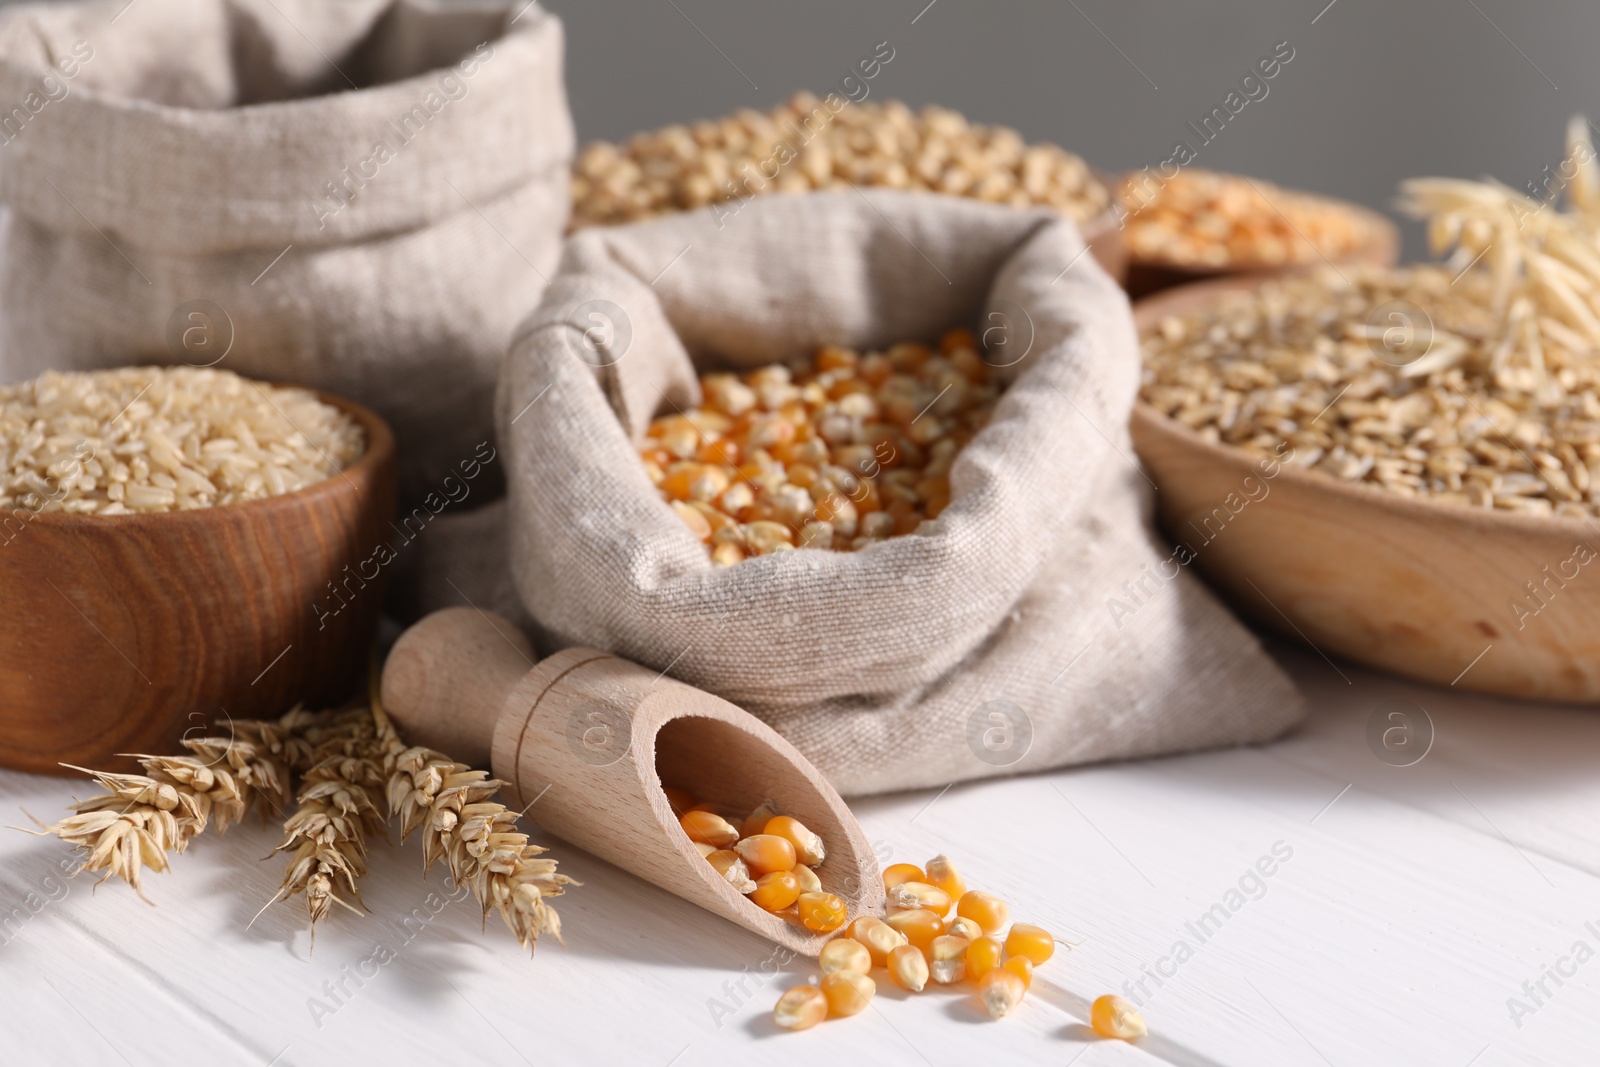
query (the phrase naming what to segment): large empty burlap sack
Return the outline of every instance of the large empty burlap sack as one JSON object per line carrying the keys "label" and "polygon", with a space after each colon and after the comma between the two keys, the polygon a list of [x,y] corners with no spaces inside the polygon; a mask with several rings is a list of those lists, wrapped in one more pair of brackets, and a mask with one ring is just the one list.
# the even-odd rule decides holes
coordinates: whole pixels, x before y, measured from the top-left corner
{"label": "large empty burlap sack", "polygon": [[[1256,641],[1160,543],[1150,524],[1151,489],[1133,462],[1126,426],[1140,370],[1127,299],[1084,250],[1076,228],[1060,216],[921,194],[870,192],[755,199],[722,225],[707,211],[573,236],[540,306],[519,330],[504,367],[496,415],[509,479],[509,555],[515,582],[545,650],[581,643],[612,651],[724,696],[764,718],[794,742],[843,792],[861,794],[1073,763],[1267,740],[1297,721],[1304,702]],[[635,450],[656,411],[698,402],[697,370],[743,368],[808,356],[823,342],[868,348],[935,336],[956,323],[1009,331],[1008,346],[991,349],[1007,387],[992,419],[953,464],[951,505],[917,532],[850,553],[801,549],[713,569],[706,550],[656,493]]]}
{"label": "large empty burlap sack", "polygon": [[492,433],[493,384],[513,329],[554,269],[567,213],[573,133],[564,91],[561,24],[535,4],[434,5],[402,0],[107,0],[85,4],[27,4],[0,12],[0,199],[10,212],[0,239],[0,381],[22,380],[48,368],[82,369],[141,362],[211,364],[252,376],[308,384],[367,403],[388,419],[399,436],[403,495],[412,501],[433,490]]}

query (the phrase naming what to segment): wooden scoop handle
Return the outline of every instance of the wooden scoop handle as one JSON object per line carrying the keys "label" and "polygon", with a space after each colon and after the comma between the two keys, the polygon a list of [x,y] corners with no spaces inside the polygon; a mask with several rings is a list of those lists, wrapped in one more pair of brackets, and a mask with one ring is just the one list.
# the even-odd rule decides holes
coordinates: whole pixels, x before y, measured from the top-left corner
{"label": "wooden scoop handle", "polygon": [[538,662],[527,636],[503,618],[463,606],[434,612],[407,630],[394,645],[382,672],[381,697],[384,707],[399,725],[407,742],[436,749],[474,767],[489,769],[495,728],[509,693]]}

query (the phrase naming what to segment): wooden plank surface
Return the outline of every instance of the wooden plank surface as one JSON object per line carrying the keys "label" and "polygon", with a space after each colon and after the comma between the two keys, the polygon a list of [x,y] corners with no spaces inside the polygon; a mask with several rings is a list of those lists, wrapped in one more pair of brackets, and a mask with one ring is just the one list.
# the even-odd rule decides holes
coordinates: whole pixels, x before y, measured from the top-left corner
{"label": "wooden plank surface", "polygon": [[[1297,651],[1280,651],[1316,707],[1306,730],[1275,745],[979,783],[856,802],[865,831],[887,862],[951,854],[972,883],[1008,898],[1015,919],[1037,921],[1077,944],[1046,965],[1024,1007],[1000,1024],[983,1020],[966,990],[907,996],[885,987],[868,1013],[799,1035],[778,1034],[767,1019],[776,994],[812,971],[756,937],[586,855],[554,843],[563,869],[587,883],[560,900],[567,946],[546,942],[530,962],[494,919],[485,931],[472,899],[455,899],[442,874],[423,879],[416,847],[376,847],[364,894],[371,916],[335,915],[311,947],[298,906],[275,905],[249,925],[281,877],[274,827],[251,824],[196,842],[167,875],[148,879],[149,907],[120,885],[60,879],[60,843],[7,830],[0,844],[0,1048],[46,1063],[344,1065],[371,1062],[718,1064],[752,1053],[768,1064],[828,1062],[1242,1065],[1552,1065],[1591,1061],[1600,1035],[1600,961],[1572,956],[1577,941],[1600,953],[1600,783],[1591,769],[1600,723],[1591,710],[1520,705],[1401,683]],[[1396,703],[1424,709],[1435,727],[1432,748],[1412,767],[1386,764],[1367,743],[1368,719]],[[3,822],[56,818],[81,782],[0,773]],[[1084,1025],[1089,999],[1112,990],[1141,999],[1153,1035],[1137,1047],[1095,1040]]]}

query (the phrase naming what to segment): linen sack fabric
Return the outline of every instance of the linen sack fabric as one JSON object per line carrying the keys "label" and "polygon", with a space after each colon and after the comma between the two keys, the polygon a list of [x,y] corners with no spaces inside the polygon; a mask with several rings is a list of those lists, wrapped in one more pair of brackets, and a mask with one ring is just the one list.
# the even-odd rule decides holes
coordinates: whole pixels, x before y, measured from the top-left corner
{"label": "linen sack fabric", "polygon": [[9,209],[0,236],[0,382],[27,379],[48,368],[75,370],[139,363],[213,365],[253,377],[310,385],[369,404],[390,422],[399,440],[403,500],[423,497],[491,434],[495,379],[513,329],[554,269],[567,216],[574,135],[564,90],[562,25],[537,6],[504,3],[434,6],[407,0],[108,0],[83,4],[26,4],[0,12],[0,201]]}
{"label": "linen sack fabric", "polygon": [[[1062,216],[930,195],[877,191],[758,198],[731,215],[700,212],[573,236],[539,306],[519,330],[503,369],[497,415],[508,478],[509,554],[514,580],[545,651],[581,643],[614,652],[716,693],[760,716],[799,747],[844,794],[864,794],[1074,763],[1268,740],[1301,718],[1304,700],[1246,630],[1189,574],[1150,580],[1169,556],[1151,526],[1152,499],[1125,429],[1139,378],[1139,352],[1127,301]],[[653,488],[634,449],[657,410],[698,403],[697,369],[743,369],[810,355],[824,342],[866,349],[936,335],[955,323],[992,330],[989,360],[1007,386],[990,423],[962,450],[951,471],[952,501],[935,522],[855,553],[803,550],[755,558],[721,570]],[[1108,609],[1131,580],[1149,593],[1129,616]]]}

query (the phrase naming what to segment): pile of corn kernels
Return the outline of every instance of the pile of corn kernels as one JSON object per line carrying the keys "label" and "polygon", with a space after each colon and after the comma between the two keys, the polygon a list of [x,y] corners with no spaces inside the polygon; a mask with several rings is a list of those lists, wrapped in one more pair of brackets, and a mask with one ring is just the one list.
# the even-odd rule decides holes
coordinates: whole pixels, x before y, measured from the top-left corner
{"label": "pile of corn kernels", "polygon": [[794,369],[776,364],[742,374],[709,374],[702,378],[703,407],[654,419],[641,455],[648,475],[677,514],[709,548],[714,565],[729,566],[751,557],[800,548],[860,550],[893,536],[914,532],[922,521],[936,518],[950,501],[949,471],[957,453],[988,421],[1000,392],[970,330],[955,329],[945,332],[937,348],[907,342],[864,355],[835,345],[821,348],[812,364]]}
{"label": "pile of corn kernels", "polygon": [[883,187],[937,192],[1023,207],[1049,205],[1084,223],[1110,207],[1110,192],[1079,157],[1050,144],[1028,145],[1016,130],[971,124],[957,112],[930,106],[915,113],[902,103],[847,103],[836,113],[811,93],[802,93],[766,113],[747,108],[727,117],[638,134],[620,146],[603,142],[587,145],[574,164],[571,228],[622,223],[768,193],[856,187]]}
{"label": "pile of corn kernels", "polygon": [[1132,260],[1196,269],[1249,266],[1274,267],[1322,262],[1324,257],[1337,263],[1370,246],[1378,237],[1377,224],[1367,216],[1333,200],[1283,190],[1267,182],[1201,170],[1182,170],[1169,179],[1143,172],[1132,173],[1120,181],[1116,198],[1127,213],[1125,239]]}

